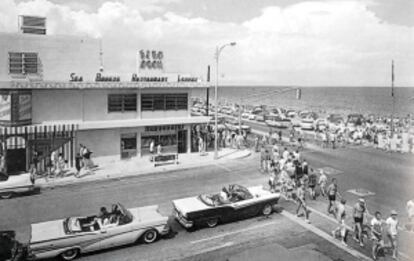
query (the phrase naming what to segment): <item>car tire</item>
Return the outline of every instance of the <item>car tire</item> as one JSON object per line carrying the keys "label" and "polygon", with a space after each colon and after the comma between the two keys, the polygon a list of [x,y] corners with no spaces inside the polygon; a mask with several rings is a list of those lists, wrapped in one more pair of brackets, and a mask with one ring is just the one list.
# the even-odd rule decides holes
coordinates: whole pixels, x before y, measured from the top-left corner
{"label": "car tire", "polygon": [[154,229],[150,229],[146,231],[145,232],[142,237],[143,242],[147,244],[150,244],[156,241],[158,237],[158,232]]}
{"label": "car tire", "polygon": [[6,192],[4,193],[0,193],[0,198],[3,199],[9,199],[13,196],[13,192]]}
{"label": "car tire", "polygon": [[265,204],[262,210],[263,211],[261,211],[264,216],[267,216],[271,214],[273,209],[272,210],[272,206],[269,204]]}
{"label": "car tire", "polygon": [[76,249],[71,249],[67,250],[61,254],[60,255],[61,259],[65,261],[69,261],[73,260],[77,257],[79,253],[79,249],[74,248]]}
{"label": "car tire", "polygon": [[219,222],[218,218],[212,218],[208,220],[207,219],[206,223],[209,228],[213,228],[213,227],[217,226],[218,222]]}

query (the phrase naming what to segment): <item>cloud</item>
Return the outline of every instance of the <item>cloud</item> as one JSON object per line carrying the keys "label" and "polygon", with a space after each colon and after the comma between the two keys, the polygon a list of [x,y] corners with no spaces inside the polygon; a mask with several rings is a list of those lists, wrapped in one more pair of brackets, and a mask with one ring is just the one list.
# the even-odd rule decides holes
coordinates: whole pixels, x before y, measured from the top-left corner
{"label": "cloud", "polygon": [[414,27],[390,24],[383,21],[367,8],[368,1],[336,1],[304,2],[285,7],[271,6],[264,8],[260,15],[242,23],[220,22],[209,20],[208,17],[187,16],[168,11],[167,4],[180,0],[146,0],[137,2],[132,0],[103,2],[95,11],[85,10],[47,0],[35,0],[17,3],[11,0],[2,0],[0,4],[0,31],[17,32],[16,24],[17,14],[30,14],[46,16],[48,20],[48,33],[59,34],[88,35],[92,37],[102,37],[104,45],[105,59],[105,67],[116,72],[121,69],[128,75],[135,69],[135,54],[140,49],[160,49],[165,51],[167,71],[187,72],[197,75],[203,75],[207,64],[213,64],[214,50],[217,45],[236,40],[237,46],[224,50],[220,58],[221,70],[225,76],[222,81],[228,83],[239,83],[313,85],[387,85],[389,81],[389,64],[391,59],[396,60],[400,85],[414,85],[414,77],[410,71],[414,64]]}

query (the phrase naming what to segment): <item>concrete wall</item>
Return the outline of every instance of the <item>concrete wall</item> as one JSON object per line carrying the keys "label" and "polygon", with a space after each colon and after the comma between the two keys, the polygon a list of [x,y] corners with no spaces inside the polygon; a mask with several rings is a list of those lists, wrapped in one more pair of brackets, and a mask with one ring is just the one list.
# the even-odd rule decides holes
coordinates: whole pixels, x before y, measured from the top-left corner
{"label": "concrete wall", "polygon": [[[97,72],[99,71],[100,64],[99,55],[99,40],[87,37],[46,35],[38,35],[15,33],[0,33],[0,81],[6,81],[24,79],[41,79],[49,81],[69,81],[71,72],[83,77],[84,81],[93,81]],[[8,65],[8,52],[37,52],[40,66],[38,75],[10,75]]]}
{"label": "concrete wall", "polygon": [[[33,116],[32,123],[39,123],[47,121],[63,121],[67,120],[86,121],[106,121],[117,120],[140,119],[168,118],[175,117],[190,117],[190,110],[164,111],[145,111],[141,113],[140,108],[140,93],[144,92],[149,93],[170,93],[171,89],[161,89],[143,90],[133,89],[129,90],[125,89],[105,89],[101,90],[32,90],[32,112]],[[108,94],[113,93],[136,93],[138,101],[137,108],[137,112],[108,112]],[[182,88],[173,90],[176,92],[188,92],[188,89]]]}
{"label": "concrete wall", "polygon": [[82,112],[82,96],[80,91],[74,90],[36,90],[32,92],[32,123],[40,123],[44,121],[78,120],[80,119]]}

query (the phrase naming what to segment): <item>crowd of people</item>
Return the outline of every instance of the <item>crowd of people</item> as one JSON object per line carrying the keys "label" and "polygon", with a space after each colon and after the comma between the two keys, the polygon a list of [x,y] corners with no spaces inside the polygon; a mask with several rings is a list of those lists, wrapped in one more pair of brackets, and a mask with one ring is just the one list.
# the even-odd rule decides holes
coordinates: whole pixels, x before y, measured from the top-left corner
{"label": "crowd of people", "polygon": [[[345,224],[345,220],[348,214],[353,220],[353,239],[362,247],[366,246],[364,243],[367,239],[372,241],[372,256],[375,260],[380,253],[388,250],[392,252],[392,256],[396,259],[398,255],[398,229],[399,225],[398,214],[394,209],[385,221],[377,210],[369,222],[367,217],[372,216],[368,210],[366,201],[362,196],[353,207],[351,212],[347,209],[345,197],[340,192],[337,179],[333,178],[329,179],[323,169],[317,170],[311,167],[303,156],[300,150],[296,149],[291,150],[277,142],[269,142],[269,137],[262,136],[259,143],[260,163],[260,172],[270,174],[268,183],[270,191],[275,192],[280,192],[286,199],[295,201],[297,205],[296,212],[298,217],[304,216],[306,222],[310,224],[310,211],[307,204],[306,199],[315,200],[319,197],[323,197],[328,201],[327,214],[334,216],[338,223],[337,227],[332,232],[333,237],[341,239],[342,244],[347,245],[347,239],[350,232]],[[407,211],[409,214],[409,224],[411,224],[414,214],[414,204],[412,200],[407,203]]]}

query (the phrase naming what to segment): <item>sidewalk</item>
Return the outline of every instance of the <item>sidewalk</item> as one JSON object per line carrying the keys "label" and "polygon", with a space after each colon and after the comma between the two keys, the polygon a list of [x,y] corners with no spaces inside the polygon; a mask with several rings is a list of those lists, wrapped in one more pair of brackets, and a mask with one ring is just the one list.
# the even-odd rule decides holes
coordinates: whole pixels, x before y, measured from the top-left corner
{"label": "sidewalk", "polygon": [[227,148],[223,148],[218,153],[218,160],[214,160],[214,151],[209,152],[204,155],[200,155],[199,153],[179,154],[178,164],[167,164],[154,167],[154,163],[149,161],[149,155],[141,158],[134,158],[127,160],[120,160],[116,162],[111,162],[107,164],[100,165],[94,172],[94,174],[89,174],[81,176],[78,178],[74,176],[76,170],[73,168],[66,172],[64,177],[50,178],[47,181],[43,178],[36,179],[36,186],[43,188],[48,188],[101,180],[116,179],[141,175],[145,175],[171,171],[177,170],[181,170],[214,164],[236,159],[244,158],[250,156],[251,152],[249,149],[241,150]]}

